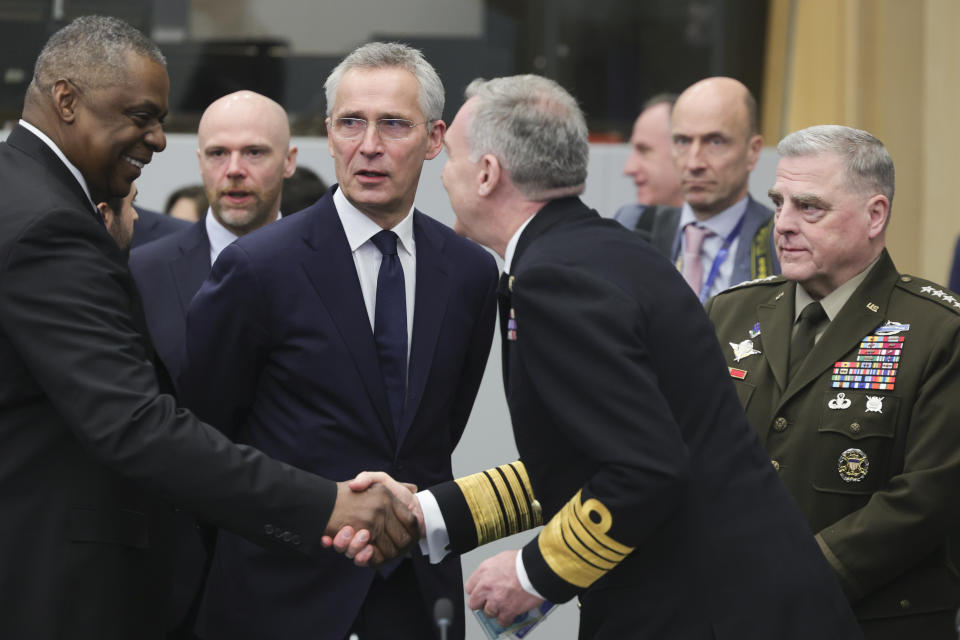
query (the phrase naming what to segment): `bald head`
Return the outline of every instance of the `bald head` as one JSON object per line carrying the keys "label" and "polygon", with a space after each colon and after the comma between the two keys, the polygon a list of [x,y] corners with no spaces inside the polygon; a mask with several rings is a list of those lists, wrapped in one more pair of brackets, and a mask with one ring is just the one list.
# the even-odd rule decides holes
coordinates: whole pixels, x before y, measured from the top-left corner
{"label": "bald head", "polygon": [[283,180],[294,172],[297,149],[290,146],[290,129],[287,114],[278,103],[262,95],[249,91],[240,91],[223,97],[212,103],[203,114],[198,129],[198,154],[204,187],[214,217],[237,235],[243,235],[277,219]]}
{"label": "bald head", "polygon": [[281,147],[288,147],[290,139],[290,130],[288,117],[282,106],[270,98],[251,91],[243,90],[222,97],[210,104],[201,117],[198,129],[198,135],[202,146],[203,140],[228,128],[246,127],[256,129],[259,135],[270,138],[272,142]]}
{"label": "bald head", "polygon": [[762,138],[757,134],[756,102],[747,87],[735,79],[723,77],[714,77],[697,82],[682,93],[675,104],[671,120],[671,130],[674,161],[680,174],[684,197],[699,219],[705,219],[722,212],[746,196],[749,174],[754,167],[762,147]]}

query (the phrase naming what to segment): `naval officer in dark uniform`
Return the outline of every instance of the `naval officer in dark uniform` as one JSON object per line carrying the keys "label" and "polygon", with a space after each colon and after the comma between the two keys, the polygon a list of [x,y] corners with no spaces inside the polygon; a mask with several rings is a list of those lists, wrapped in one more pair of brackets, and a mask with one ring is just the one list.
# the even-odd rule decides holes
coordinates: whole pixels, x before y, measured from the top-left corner
{"label": "naval officer in dark uniform", "polygon": [[468,606],[504,623],[544,601],[581,600],[580,638],[601,639],[741,640],[858,638],[861,634],[838,584],[742,412],[702,304],[667,258],[615,222],[602,219],[576,196],[583,190],[589,150],[585,120],[574,99],[556,83],[536,75],[474,81],[444,140],[448,157],[442,177],[458,220],[456,230],[501,254],[505,262],[499,297],[505,386],[520,462],[442,484],[419,495],[431,560],[450,550],[460,552],[543,522],[544,528],[521,549],[490,557],[467,581]]}
{"label": "naval officer in dark uniform", "polygon": [[960,586],[949,543],[960,513],[956,493],[960,483],[960,300],[940,285],[898,272],[884,246],[894,189],[894,166],[883,144],[867,132],[838,126],[817,126],[788,135],[777,147],[781,157],[770,196],[776,207],[776,247],[784,275],[743,285],[714,297],[706,306],[722,345],[739,397],[784,483],[805,514],[822,551],[839,578],[869,640],[904,638],[955,639],[954,615],[960,601]]}

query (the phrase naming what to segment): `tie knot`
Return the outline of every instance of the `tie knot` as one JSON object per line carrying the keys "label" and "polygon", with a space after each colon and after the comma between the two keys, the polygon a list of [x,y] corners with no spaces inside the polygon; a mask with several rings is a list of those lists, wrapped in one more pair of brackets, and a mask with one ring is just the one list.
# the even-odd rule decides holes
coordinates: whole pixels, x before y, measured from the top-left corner
{"label": "tie knot", "polygon": [[498,293],[502,295],[510,295],[510,290],[509,285],[510,275],[504,272],[505,273],[501,273],[500,279],[498,285]]}
{"label": "tie knot", "polygon": [[372,236],[371,240],[377,247],[383,255],[397,255],[397,246],[398,238],[397,234],[390,230],[383,230]]}
{"label": "tie knot", "polygon": [[827,318],[826,314],[820,302],[816,301],[810,303],[801,311],[798,322],[802,324],[817,325]]}
{"label": "tie knot", "polygon": [[699,253],[701,247],[705,238],[713,234],[710,230],[696,225],[695,223],[688,223],[684,229],[686,249],[687,253]]}

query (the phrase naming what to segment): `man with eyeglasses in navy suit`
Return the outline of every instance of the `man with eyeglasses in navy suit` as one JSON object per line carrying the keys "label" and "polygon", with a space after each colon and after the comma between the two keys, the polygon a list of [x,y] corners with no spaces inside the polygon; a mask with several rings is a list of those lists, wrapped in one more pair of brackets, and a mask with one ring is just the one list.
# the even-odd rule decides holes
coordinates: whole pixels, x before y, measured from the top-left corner
{"label": "man with eyeglasses in navy suit", "polygon": [[[312,207],[242,238],[224,250],[192,304],[187,316],[187,366],[180,380],[185,403],[237,441],[256,444],[271,455],[302,468],[347,480],[363,470],[382,469],[404,482],[425,486],[452,479],[450,456],[466,424],[491,347],[498,273],[492,256],[413,207],[423,162],[440,153],[444,131],[442,82],[420,52],[400,44],[371,43],[351,52],[326,81],[329,144],[338,182]],[[269,638],[341,640],[353,632],[365,640],[379,638],[420,640],[435,637],[430,612],[437,598],[463,599],[460,559],[455,555],[436,566],[420,555],[373,570],[355,567],[344,557],[316,563],[259,550],[236,536],[220,533],[197,628],[204,639]],[[463,638],[462,606],[447,637]]]}

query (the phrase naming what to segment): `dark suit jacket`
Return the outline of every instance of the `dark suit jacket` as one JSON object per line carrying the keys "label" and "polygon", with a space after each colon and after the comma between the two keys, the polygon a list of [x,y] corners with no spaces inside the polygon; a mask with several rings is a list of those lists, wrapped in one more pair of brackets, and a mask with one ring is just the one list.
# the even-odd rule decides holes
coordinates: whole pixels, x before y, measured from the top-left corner
{"label": "dark suit jacket", "polygon": [[[238,240],[221,254],[189,310],[187,325],[187,364],[180,382],[185,403],[237,441],[252,444],[298,467],[344,481],[362,470],[383,469],[398,479],[426,486],[451,478],[450,457],[468,418],[489,352],[494,324],[496,269],[491,255],[418,211],[413,214],[416,249],[416,296],[406,415],[398,430],[393,427],[369,321],[350,249],[333,202],[333,188],[312,207]],[[264,551],[231,534],[219,536],[199,628],[208,638],[343,638],[357,614],[374,576],[373,570],[357,568],[340,556],[316,562]],[[434,567],[418,554],[413,558],[426,608],[439,597],[463,598],[458,556]]]}
{"label": "dark suit jacket", "polygon": [[133,249],[189,227],[191,223],[167,215],[137,206],[138,219],[134,223],[134,234],[131,249]]}
{"label": "dark suit jacket", "polygon": [[[511,270],[512,282],[501,303],[506,392],[518,450],[548,523],[537,537],[523,548],[523,561],[534,587],[549,600],[559,602],[580,595],[582,638],[758,639],[791,638],[798,640],[859,637],[857,626],[840,590],[798,509],[785,491],[739,405],[711,327],[697,299],[670,262],[616,222],[602,219],[574,197],[549,202],[521,233]],[[436,490],[456,550],[476,537],[474,522],[462,525],[463,506],[450,499],[449,484]]]}
{"label": "dark suit jacket", "polygon": [[[731,277],[730,286],[749,280],[779,274],[780,268],[775,249],[772,231],[772,211],[754,200],[749,196],[743,225],[741,229]],[[648,232],[643,229],[641,235],[671,261],[676,261],[680,250],[680,231],[679,226],[681,207],[657,207],[652,229]],[[615,218],[625,217],[627,207],[633,207],[638,205],[628,205],[617,212]]]}
{"label": "dark suit jacket", "polygon": [[[135,287],[122,255],[95,214],[80,186],[52,151],[33,135],[18,126],[0,147],[0,189],[5,194],[0,216],[0,424],[0,507],[6,523],[0,531],[0,638],[120,640],[162,637],[166,625],[172,503],[191,509],[210,520],[263,543],[323,556],[319,539],[336,497],[334,484],[273,461],[249,447],[238,447],[186,411],[178,411],[172,396],[161,394],[157,378],[166,374],[151,364],[152,353]],[[296,533],[298,545],[266,533],[267,525]]]}
{"label": "dark suit jacket", "polygon": [[[780,277],[732,289],[708,301],[707,310],[716,327],[728,365],[745,371],[744,379],[734,381],[747,415],[773,459],[777,461],[779,474],[819,539],[861,620],[875,622],[879,630],[891,617],[915,619],[910,637],[953,638],[957,631],[948,624],[936,629],[923,616],[935,612],[955,612],[960,603],[960,583],[951,546],[960,517],[956,496],[960,473],[960,300],[942,287],[916,277],[899,275],[886,251],[828,327],[793,378],[787,381],[790,334],[794,321],[795,284]],[[835,363],[873,362],[875,357],[860,344],[888,320],[906,326],[890,336],[899,339],[878,372],[887,380],[876,388],[853,388],[854,374]],[[752,340],[755,353],[736,362],[730,344],[746,340],[751,327],[760,332]],[[857,478],[841,460],[851,450],[863,456],[866,474]]]}
{"label": "dark suit jacket", "polygon": [[187,310],[192,299],[210,272],[210,246],[205,220],[201,220],[196,223],[131,252],[130,269],[142,297],[148,328],[158,353],[174,381],[178,379],[182,366]]}

